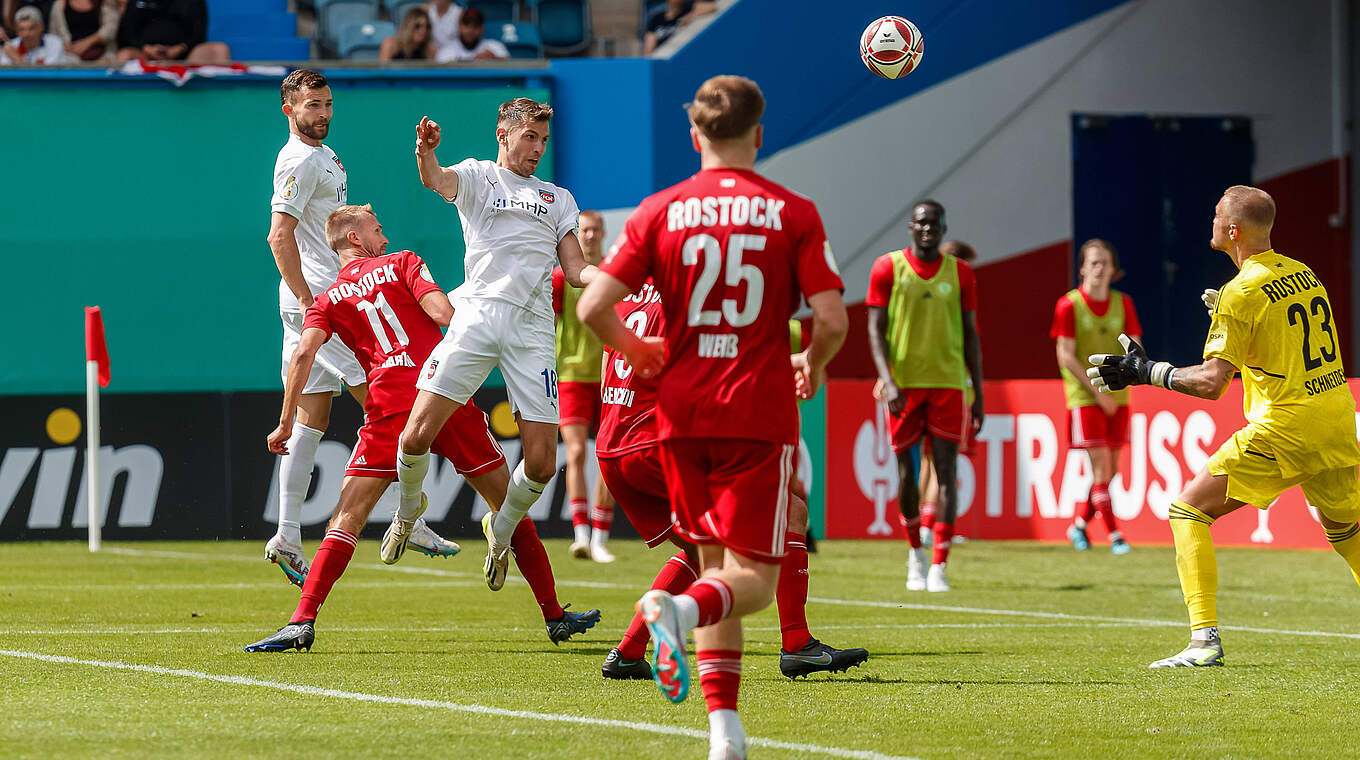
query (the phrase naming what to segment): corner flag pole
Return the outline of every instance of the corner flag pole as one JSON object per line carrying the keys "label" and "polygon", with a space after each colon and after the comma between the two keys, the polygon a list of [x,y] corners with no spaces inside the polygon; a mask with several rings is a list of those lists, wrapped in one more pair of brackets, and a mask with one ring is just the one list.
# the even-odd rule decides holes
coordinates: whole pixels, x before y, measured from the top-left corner
{"label": "corner flag pole", "polygon": [[96,307],[85,307],[86,369],[87,402],[86,407],[87,443],[88,545],[91,552],[100,551],[102,522],[99,515],[101,484],[99,467],[100,433],[99,387],[106,387],[110,381],[110,364],[105,337],[101,309]]}

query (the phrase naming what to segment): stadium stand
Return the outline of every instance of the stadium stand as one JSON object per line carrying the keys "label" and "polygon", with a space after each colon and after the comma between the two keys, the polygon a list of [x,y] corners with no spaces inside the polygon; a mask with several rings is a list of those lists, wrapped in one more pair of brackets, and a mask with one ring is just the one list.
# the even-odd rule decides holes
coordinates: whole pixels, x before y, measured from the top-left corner
{"label": "stadium stand", "polygon": [[396,26],[387,20],[360,24],[351,24],[340,30],[338,41],[338,53],[343,59],[356,61],[369,60],[377,60],[382,42],[385,38],[396,33]]}
{"label": "stadium stand", "polygon": [[287,10],[287,0],[219,0],[208,4],[209,21],[208,39],[225,43],[230,47],[234,59],[243,61],[258,60],[307,60],[310,56],[310,40],[298,36],[298,15]]}
{"label": "stadium stand", "polygon": [[493,26],[507,22],[514,23],[526,20],[520,17],[518,0],[466,0],[462,5],[466,8],[476,8],[481,10],[488,26]]}
{"label": "stadium stand", "polygon": [[532,24],[526,23],[506,23],[497,25],[492,25],[488,32],[495,31],[497,37],[508,49],[512,58],[523,59],[535,59],[544,57],[544,47],[538,28]]}
{"label": "stadium stand", "polygon": [[399,26],[408,9],[425,5],[426,0],[382,0],[382,5],[387,14],[389,20],[394,24]]}
{"label": "stadium stand", "polygon": [[579,55],[589,50],[592,40],[589,0],[528,0],[541,35],[545,52],[551,55],[566,56]]}
{"label": "stadium stand", "polygon": [[316,0],[317,23],[316,38],[323,56],[333,56],[339,53],[339,35],[342,30],[352,25],[370,23],[378,20],[378,0]]}

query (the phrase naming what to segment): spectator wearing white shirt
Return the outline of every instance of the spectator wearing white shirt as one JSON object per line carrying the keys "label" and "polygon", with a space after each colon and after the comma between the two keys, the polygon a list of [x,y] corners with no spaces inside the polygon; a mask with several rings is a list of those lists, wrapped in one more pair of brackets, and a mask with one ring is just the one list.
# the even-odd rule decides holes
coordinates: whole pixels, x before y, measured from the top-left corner
{"label": "spectator wearing white shirt", "polygon": [[459,35],[458,27],[460,18],[463,11],[462,7],[449,0],[432,0],[427,7],[431,28],[431,34],[436,48],[440,48],[457,42]]}
{"label": "spectator wearing white shirt", "polygon": [[34,65],[57,64],[72,62],[67,55],[62,40],[54,34],[46,34],[41,11],[37,7],[27,6],[18,10],[15,15],[15,24],[16,36],[6,42],[0,52],[0,65]]}
{"label": "spectator wearing white shirt", "polygon": [[461,61],[476,61],[509,59],[509,51],[500,41],[484,37],[484,17],[480,9],[470,8],[462,12],[458,25],[459,33],[458,38],[449,43],[441,45],[436,55],[436,61],[441,63]]}

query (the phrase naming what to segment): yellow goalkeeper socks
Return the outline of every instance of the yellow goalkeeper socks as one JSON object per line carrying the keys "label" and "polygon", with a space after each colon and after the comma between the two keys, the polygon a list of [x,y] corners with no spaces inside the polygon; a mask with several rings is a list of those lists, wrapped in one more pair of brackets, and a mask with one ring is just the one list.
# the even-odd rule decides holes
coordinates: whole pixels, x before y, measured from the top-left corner
{"label": "yellow goalkeeper socks", "polygon": [[1210,530],[1213,519],[1188,504],[1176,500],[1169,508],[1169,521],[1174,540],[1178,574],[1188,610],[1191,630],[1217,626],[1216,609],[1217,571],[1215,553]]}
{"label": "yellow goalkeeper socks", "polygon": [[1352,524],[1348,527],[1337,529],[1326,529],[1325,534],[1333,549],[1346,561],[1358,583],[1360,583],[1360,524]]}

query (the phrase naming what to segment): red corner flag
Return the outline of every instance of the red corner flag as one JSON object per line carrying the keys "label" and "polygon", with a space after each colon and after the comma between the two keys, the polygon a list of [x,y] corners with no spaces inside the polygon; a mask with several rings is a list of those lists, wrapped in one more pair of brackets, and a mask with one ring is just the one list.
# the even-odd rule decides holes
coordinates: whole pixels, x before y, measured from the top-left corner
{"label": "red corner flag", "polygon": [[107,387],[111,379],[110,368],[110,359],[105,338],[105,332],[100,307],[85,307],[85,332],[87,361],[96,361],[98,365],[98,379],[101,387]]}

